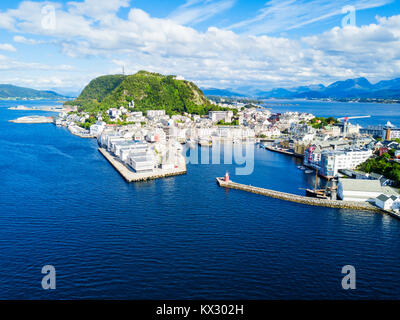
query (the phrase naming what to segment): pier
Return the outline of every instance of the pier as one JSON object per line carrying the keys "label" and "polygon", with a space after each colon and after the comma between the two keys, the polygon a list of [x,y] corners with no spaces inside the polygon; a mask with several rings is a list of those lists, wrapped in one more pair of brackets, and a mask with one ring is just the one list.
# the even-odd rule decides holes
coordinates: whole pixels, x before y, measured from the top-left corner
{"label": "pier", "polygon": [[270,151],[284,154],[298,158],[303,159],[304,157],[304,155],[294,153],[286,150],[275,148],[271,146],[264,146],[264,148]]}
{"label": "pier", "polygon": [[99,152],[104,156],[117,171],[127,182],[134,182],[151,180],[161,178],[179,175],[183,175],[187,173],[185,160],[182,156],[183,163],[178,166],[178,168],[170,169],[171,170],[156,169],[152,172],[140,173],[135,172],[130,169],[116,157],[112,155],[106,150],[102,148],[98,148]]}
{"label": "pier", "polygon": [[9,120],[9,122],[16,123],[32,124],[47,123],[54,123],[54,119],[52,117],[40,116],[25,116],[27,117],[23,117],[13,120]]}
{"label": "pier", "polygon": [[269,197],[292,202],[315,206],[344,209],[365,210],[379,212],[383,212],[381,209],[370,203],[366,202],[362,202],[344,201],[338,200],[320,199],[297,195],[278,191],[241,184],[230,181],[225,181],[224,178],[217,178],[217,182],[221,188],[222,187],[240,190],[257,194],[263,195]]}

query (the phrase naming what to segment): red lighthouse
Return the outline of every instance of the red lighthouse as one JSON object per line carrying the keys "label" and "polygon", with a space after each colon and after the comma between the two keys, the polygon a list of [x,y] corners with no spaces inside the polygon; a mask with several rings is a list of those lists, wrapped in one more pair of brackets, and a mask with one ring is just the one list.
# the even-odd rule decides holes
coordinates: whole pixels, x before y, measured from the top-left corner
{"label": "red lighthouse", "polygon": [[229,178],[229,174],[230,173],[226,172],[224,179],[225,182],[229,182],[230,181]]}

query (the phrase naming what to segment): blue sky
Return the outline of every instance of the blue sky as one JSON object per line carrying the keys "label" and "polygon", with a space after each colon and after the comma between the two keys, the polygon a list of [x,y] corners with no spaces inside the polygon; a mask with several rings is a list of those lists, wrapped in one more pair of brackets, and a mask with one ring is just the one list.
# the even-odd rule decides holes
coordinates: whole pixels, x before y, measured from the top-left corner
{"label": "blue sky", "polygon": [[[94,77],[104,74],[120,73],[123,65],[128,74],[142,69],[168,74],[177,74],[203,87],[238,88],[249,86],[267,89],[274,87],[287,87],[317,83],[327,84],[337,80],[365,76],[373,82],[400,76],[400,0],[361,0],[357,1],[341,0],[334,1],[254,0],[131,0],[21,1],[2,0],[0,4],[0,70],[3,82],[43,89],[54,89],[60,92],[77,92]],[[347,5],[354,8],[355,25],[342,25],[342,18],[352,15],[353,9],[343,10]]]}

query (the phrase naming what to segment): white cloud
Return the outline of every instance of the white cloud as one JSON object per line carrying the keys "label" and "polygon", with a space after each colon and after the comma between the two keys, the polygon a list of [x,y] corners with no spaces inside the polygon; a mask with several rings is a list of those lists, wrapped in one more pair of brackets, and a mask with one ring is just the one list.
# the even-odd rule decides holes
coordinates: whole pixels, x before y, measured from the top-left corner
{"label": "white cloud", "polygon": [[198,23],[209,19],[214,16],[223,12],[231,8],[236,4],[236,0],[221,0],[217,1],[211,0],[187,0],[184,4],[179,7],[167,17],[179,24],[188,25],[194,25]]}
{"label": "white cloud", "polygon": [[[56,3],[56,27],[51,30],[42,28],[42,2],[23,2],[16,10],[9,10],[0,14],[13,23],[0,25],[9,30],[18,32],[25,36],[17,36],[17,42],[30,42],[26,35],[38,35],[60,46],[62,53],[72,57],[96,56],[108,59],[109,65],[102,64],[98,66],[99,74],[103,72],[121,72],[121,65],[125,66],[126,72],[134,72],[142,69],[168,74],[178,74],[201,85],[216,86],[237,86],[252,84],[268,87],[293,85],[320,82],[326,83],[345,78],[363,76],[373,79],[384,79],[400,76],[400,16],[385,18],[378,18],[375,24],[359,27],[334,28],[322,34],[295,40],[279,37],[249,35],[211,27],[203,33],[169,19],[154,18],[140,9],[131,9],[126,19],[119,18],[116,14],[120,8],[127,5],[129,1],[96,2],[88,0],[82,3],[70,3],[64,7]],[[82,77],[79,72],[67,73],[72,79]],[[186,8],[192,7],[201,0],[193,0],[186,3]],[[47,67],[32,63],[29,67],[38,69]],[[19,68],[24,64],[13,62],[10,67]],[[57,66],[58,71],[69,71],[68,67]],[[98,2],[100,7],[91,11]],[[0,58],[0,71],[2,67]]]}
{"label": "white cloud", "polygon": [[266,2],[265,7],[261,9],[255,17],[238,22],[228,28],[232,30],[239,29],[243,29],[252,34],[266,34],[276,32],[281,32],[305,26],[318,21],[325,20],[334,16],[343,14],[342,9],[347,6],[352,6],[357,10],[379,7],[394,1],[392,0],[339,0],[335,1],[327,0],[317,0],[313,1],[303,0],[270,0]]}
{"label": "white cloud", "polygon": [[13,45],[9,44],[0,44],[0,50],[5,51],[15,52],[17,51],[15,47]]}
{"label": "white cloud", "polygon": [[13,37],[14,42],[19,43],[31,45],[35,45],[39,43],[40,42],[33,39],[30,39],[26,38],[23,36],[14,36],[14,39]]}

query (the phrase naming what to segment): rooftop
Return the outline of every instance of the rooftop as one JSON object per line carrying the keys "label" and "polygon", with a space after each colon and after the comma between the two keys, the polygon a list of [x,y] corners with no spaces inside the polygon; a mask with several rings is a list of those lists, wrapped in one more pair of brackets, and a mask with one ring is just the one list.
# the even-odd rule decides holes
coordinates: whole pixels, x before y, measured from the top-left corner
{"label": "rooftop", "polygon": [[395,189],[389,187],[385,187],[381,186],[381,184],[379,180],[375,180],[353,179],[340,179],[340,183],[341,183],[344,191],[350,191],[373,192],[379,192],[383,194],[390,195],[395,195],[397,196],[398,194]]}

